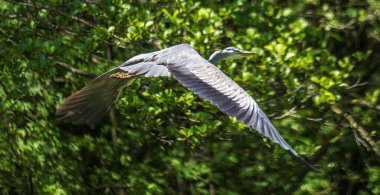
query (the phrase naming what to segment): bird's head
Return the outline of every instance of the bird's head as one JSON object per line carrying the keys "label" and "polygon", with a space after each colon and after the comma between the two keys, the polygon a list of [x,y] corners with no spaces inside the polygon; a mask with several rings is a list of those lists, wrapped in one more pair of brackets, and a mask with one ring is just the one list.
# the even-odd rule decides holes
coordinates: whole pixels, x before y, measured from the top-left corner
{"label": "bird's head", "polygon": [[222,50],[221,49],[221,54],[226,56],[225,60],[226,59],[237,59],[245,57],[250,55],[254,55],[256,53],[254,52],[242,50],[238,48],[234,47],[228,47]]}
{"label": "bird's head", "polygon": [[257,54],[254,52],[242,50],[238,48],[234,47],[227,47],[222,50],[214,52],[210,57],[208,61],[214,64],[222,60],[231,59],[237,59],[252,55]]}

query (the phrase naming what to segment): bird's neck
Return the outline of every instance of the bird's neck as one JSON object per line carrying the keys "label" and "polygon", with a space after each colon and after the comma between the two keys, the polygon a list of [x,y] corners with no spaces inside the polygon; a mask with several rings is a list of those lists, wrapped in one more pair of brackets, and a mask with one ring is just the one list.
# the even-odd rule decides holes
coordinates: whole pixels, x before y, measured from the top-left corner
{"label": "bird's neck", "polygon": [[215,65],[220,61],[226,58],[227,57],[229,56],[223,55],[224,54],[220,51],[217,51],[213,53],[210,57],[208,61],[213,64]]}

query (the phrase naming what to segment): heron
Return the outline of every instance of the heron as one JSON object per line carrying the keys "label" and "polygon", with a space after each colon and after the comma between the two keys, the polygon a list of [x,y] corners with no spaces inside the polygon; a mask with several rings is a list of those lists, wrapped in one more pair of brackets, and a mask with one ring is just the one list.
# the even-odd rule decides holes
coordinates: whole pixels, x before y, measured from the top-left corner
{"label": "heron", "polygon": [[109,71],[102,74],[91,81],[84,87],[67,98],[66,98],[57,111],[57,115],[60,120],[78,125],[83,124],[93,125],[100,120],[108,111],[116,100],[122,90],[138,77],[167,77],[171,76],[184,86],[196,94],[219,108],[219,110],[256,130],[262,135],[277,143],[293,157],[310,168],[314,169],[314,167],[301,157],[297,153],[283,138],[257,103],[247,92],[215,66],[219,61],[230,59],[237,59],[256,54],[255,52],[241,50],[235,47],[228,47],[213,53],[208,60],[204,59],[195,49],[188,44],[180,44],[157,51],[138,55],[133,57],[117,67]]}

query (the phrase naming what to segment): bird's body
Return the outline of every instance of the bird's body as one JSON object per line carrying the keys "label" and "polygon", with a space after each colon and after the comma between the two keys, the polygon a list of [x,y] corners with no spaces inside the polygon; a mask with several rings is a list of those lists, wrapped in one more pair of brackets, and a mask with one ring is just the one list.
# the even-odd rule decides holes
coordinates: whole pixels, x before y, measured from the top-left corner
{"label": "bird's body", "polygon": [[76,124],[93,124],[100,120],[107,112],[117,98],[121,90],[125,87],[135,78],[139,76],[151,77],[166,76],[172,76],[183,85],[201,97],[218,107],[221,111],[255,129],[261,134],[269,138],[289,152],[292,156],[297,158],[304,162],[282,137],[252,97],[236,83],[215,66],[212,64],[224,59],[240,57],[253,53],[244,51],[231,47],[225,49],[214,53],[209,60],[203,59],[190,45],[184,44],[180,44],[155,52],[135,56],[118,67],[111,70],[97,77],[86,86],[66,99],[57,112],[58,117],[62,120]]}

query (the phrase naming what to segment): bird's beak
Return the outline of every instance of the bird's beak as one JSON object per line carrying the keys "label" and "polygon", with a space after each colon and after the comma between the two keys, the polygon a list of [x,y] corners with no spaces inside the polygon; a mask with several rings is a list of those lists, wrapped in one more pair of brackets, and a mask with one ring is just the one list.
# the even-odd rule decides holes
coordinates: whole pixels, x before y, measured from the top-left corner
{"label": "bird's beak", "polygon": [[248,56],[258,54],[256,52],[246,51],[242,51],[241,54],[243,56]]}

